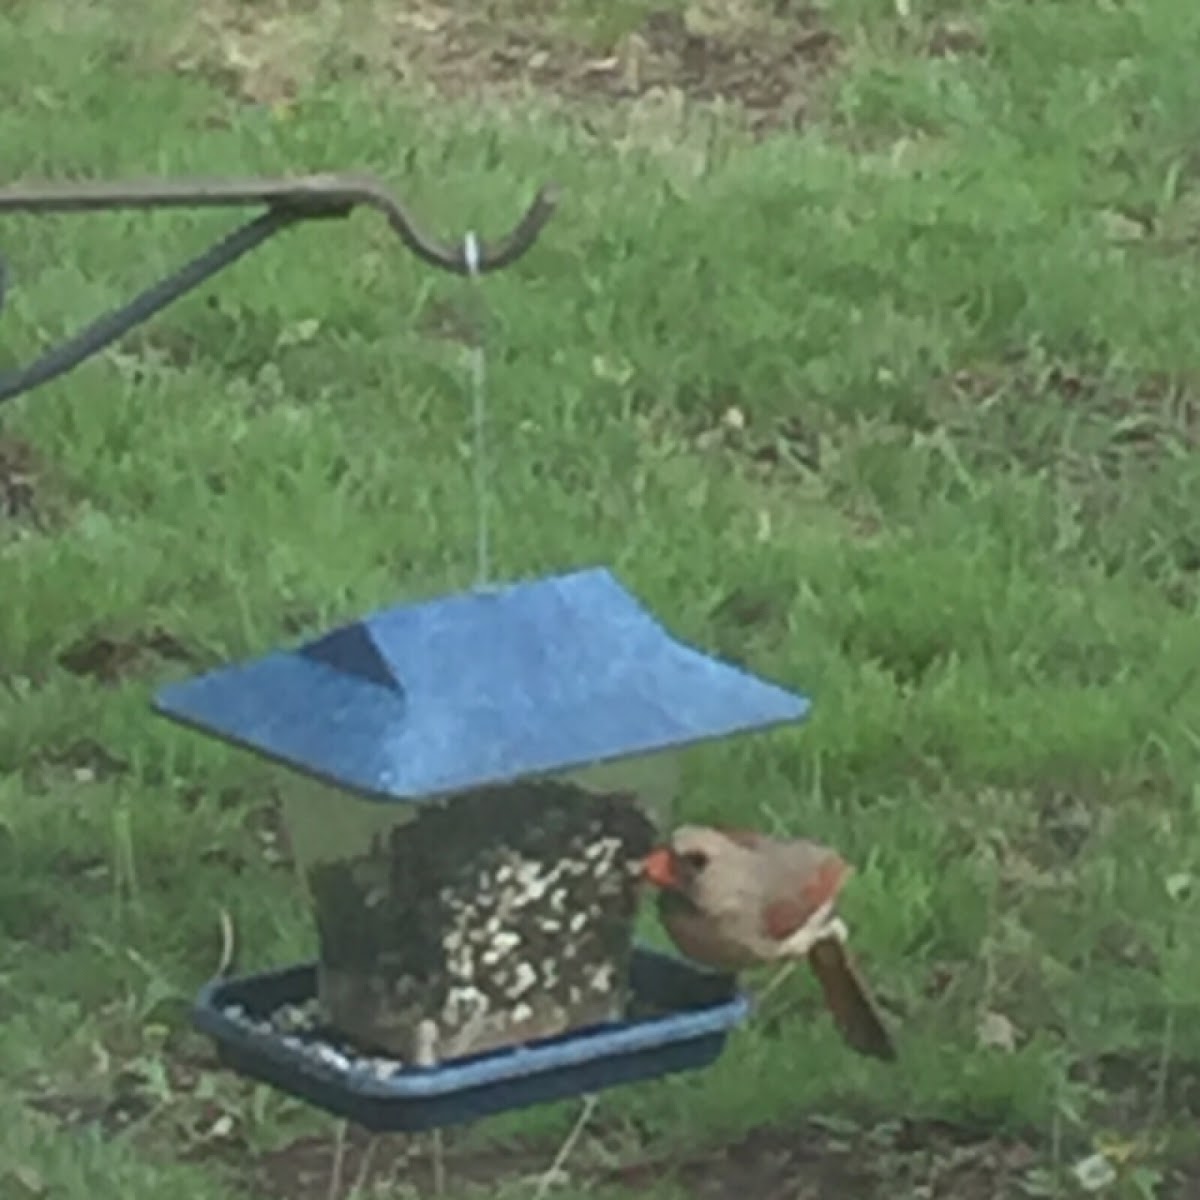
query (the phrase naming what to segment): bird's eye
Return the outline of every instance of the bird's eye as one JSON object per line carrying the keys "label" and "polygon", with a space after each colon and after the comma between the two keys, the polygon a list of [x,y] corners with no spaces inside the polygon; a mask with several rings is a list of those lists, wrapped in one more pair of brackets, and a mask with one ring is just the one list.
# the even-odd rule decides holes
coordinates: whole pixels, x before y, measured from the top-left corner
{"label": "bird's eye", "polygon": [[680,856],[683,863],[692,871],[697,872],[702,870],[707,866],[709,859],[707,854],[702,851],[697,850],[684,853]]}

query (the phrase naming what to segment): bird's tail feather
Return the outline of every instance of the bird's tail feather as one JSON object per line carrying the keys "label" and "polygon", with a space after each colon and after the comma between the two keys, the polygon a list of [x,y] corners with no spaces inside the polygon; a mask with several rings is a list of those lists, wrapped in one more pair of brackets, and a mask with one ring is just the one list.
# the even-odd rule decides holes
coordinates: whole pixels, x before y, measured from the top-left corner
{"label": "bird's tail feather", "polygon": [[827,1004],[847,1044],[862,1054],[890,1061],[896,1058],[895,1047],[876,1006],[841,940],[833,937],[820,940],[809,950],[808,959],[822,989]]}

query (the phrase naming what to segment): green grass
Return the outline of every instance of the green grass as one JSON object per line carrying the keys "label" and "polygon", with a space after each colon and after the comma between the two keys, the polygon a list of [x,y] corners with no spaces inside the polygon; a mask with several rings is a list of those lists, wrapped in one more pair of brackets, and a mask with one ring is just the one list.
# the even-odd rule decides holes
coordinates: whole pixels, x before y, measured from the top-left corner
{"label": "green grass", "polygon": [[[167,71],[170,46],[208,36],[181,5],[134,29],[95,4],[0,5],[0,160],[10,178],[375,170],[444,232],[504,230],[544,179],[559,180],[565,197],[541,244],[517,269],[488,278],[496,572],[506,579],[606,562],[679,634],[815,696],[814,718],[802,729],[706,750],[690,762],[679,814],[757,823],[832,841],[860,868],[844,904],[863,959],[899,1026],[903,1062],[889,1071],[846,1056],[800,974],[784,988],[783,1015],[742,1032],[712,1072],[622,1092],[579,1159],[599,1179],[606,1161],[725,1143],[759,1126],[810,1130],[814,1113],[835,1126],[821,1153],[877,1144],[880,1169],[854,1195],[903,1196],[896,1122],[950,1121],[1030,1149],[954,1195],[1072,1194],[1069,1163],[1113,1141],[1117,1196],[1181,1196],[1197,1182],[1200,1051],[1196,785],[1200,643],[1200,326],[1196,321],[1200,208],[1200,10],[1193,1],[919,4],[906,22],[883,0],[829,6],[842,54],[812,85],[811,124],[757,139],[700,105],[433,101],[376,69],[347,72],[334,37],[283,110],[240,103],[211,71]],[[361,218],[289,234],[70,377],[4,408],[0,436],[33,444],[40,523],[20,514],[0,524],[0,1169],[6,1196],[267,1196],[249,1166],[332,1122],[215,1071],[183,1019],[186,1000],[217,963],[219,908],[234,914],[249,965],[288,963],[312,950],[304,901],[264,819],[286,780],[146,713],[154,685],[389,603],[469,586],[475,541],[465,363],[430,325],[467,290],[405,257],[377,220]],[[5,218],[0,238],[19,285],[1,318],[0,363],[19,361],[165,270],[222,228],[222,217]],[[183,646],[189,664],[144,655],[114,685],[70,673],[59,656],[104,636],[120,643],[160,627]],[[572,1111],[561,1105],[454,1135],[458,1156],[535,1141],[546,1162]],[[651,5],[594,12],[574,1],[556,19],[591,52]],[[922,48],[959,11],[970,16],[979,51],[932,58]],[[290,12],[346,35],[360,7]],[[1015,1051],[980,1043],[986,1013],[1013,1023]],[[220,18],[279,15],[283,6],[230,3]]]}

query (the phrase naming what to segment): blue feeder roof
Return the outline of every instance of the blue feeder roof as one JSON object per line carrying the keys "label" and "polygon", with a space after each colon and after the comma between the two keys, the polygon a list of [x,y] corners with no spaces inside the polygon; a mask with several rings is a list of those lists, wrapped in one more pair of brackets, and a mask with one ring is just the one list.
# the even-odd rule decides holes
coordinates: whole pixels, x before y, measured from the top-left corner
{"label": "blue feeder roof", "polygon": [[308,644],[167,686],[155,700],[159,712],[346,789],[378,799],[410,801],[685,745],[804,718],[809,701],[673,640],[607,569],[596,569],[390,608],[331,632]]}

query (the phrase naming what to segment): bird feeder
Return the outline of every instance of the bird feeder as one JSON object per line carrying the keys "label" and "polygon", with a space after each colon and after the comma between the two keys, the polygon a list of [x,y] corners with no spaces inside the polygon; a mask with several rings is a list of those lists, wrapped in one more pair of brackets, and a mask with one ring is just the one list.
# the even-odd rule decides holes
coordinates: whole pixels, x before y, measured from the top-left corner
{"label": "bird feeder", "polygon": [[317,966],[213,984],[202,996],[196,1017],[235,1066],[375,1128],[421,1128],[703,1064],[715,1058],[729,1028],[746,1014],[732,981],[633,946],[641,860],[670,816],[678,751],[692,744],[801,719],[808,702],[672,639],[607,570],[588,570],[386,609],[295,648],[169,686],[157,698],[161,713],[292,768],[284,819],[315,911]]}
{"label": "bird feeder", "polygon": [[[607,570],[597,569],[387,609],[305,644],[170,686],[157,697],[161,713],[288,767],[285,813],[297,862],[313,904],[318,962],[208,984],[193,1011],[230,1067],[377,1131],[425,1129],[709,1064],[748,1006],[731,979],[633,945],[639,864],[674,796],[673,755],[688,745],[803,718],[807,701],[674,641]],[[20,368],[0,372],[0,403],[28,393],[73,369],[273,236],[302,222],[343,218],[361,206],[378,211],[405,247],[430,266],[474,278],[513,264],[534,244],[554,207],[553,190],[543,189],[514,228],[494,245],[447,246],[423,231],[379,181],[359,175],[318,175],[291,179],[88,181],[0,188],[0,214],[260,206],[264,211],[177,270]],[[483,496],[482,370],[476,377],[477,471]],[[9,276],[0,260],[0,307]]]}

